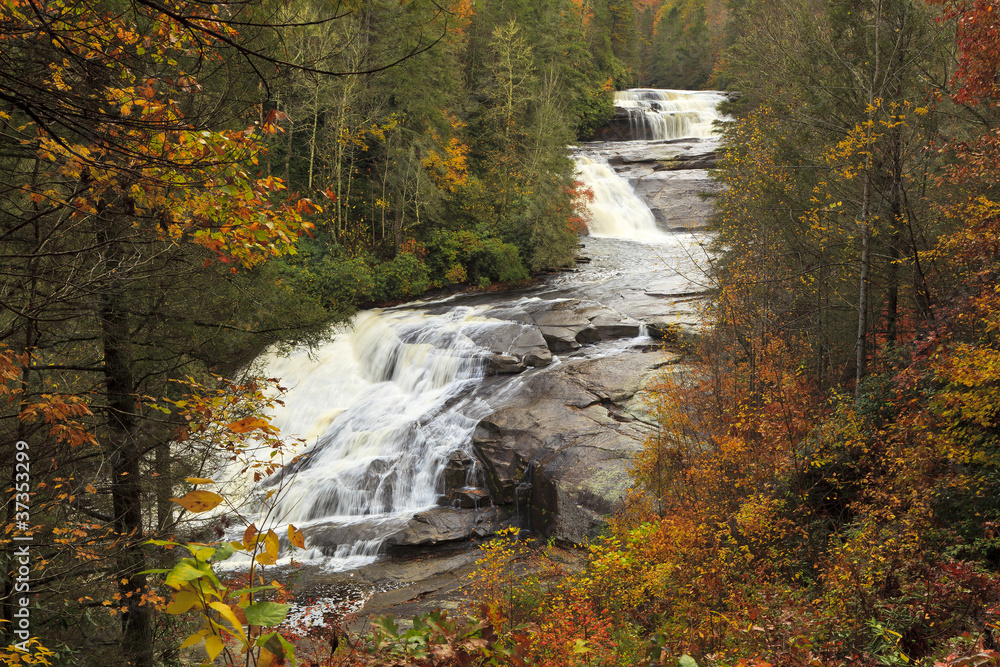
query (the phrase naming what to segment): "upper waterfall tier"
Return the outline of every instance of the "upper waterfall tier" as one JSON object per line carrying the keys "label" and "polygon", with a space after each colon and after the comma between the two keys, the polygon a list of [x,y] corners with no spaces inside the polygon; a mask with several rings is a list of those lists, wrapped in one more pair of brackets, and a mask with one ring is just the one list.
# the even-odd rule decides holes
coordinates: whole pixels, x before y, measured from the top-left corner
{"label": "upper waterfall tier", "polygon": [[657,141],[690,138],[712,138],[715,132],[714,121],[725,119],[717,110],[717,106],[727,98],[726,94],[718,91],[690,91],[647,89],[631,89],[615,93],[616,115],[607,127],[600,129],[594,139],[615,141],[628,140]]}

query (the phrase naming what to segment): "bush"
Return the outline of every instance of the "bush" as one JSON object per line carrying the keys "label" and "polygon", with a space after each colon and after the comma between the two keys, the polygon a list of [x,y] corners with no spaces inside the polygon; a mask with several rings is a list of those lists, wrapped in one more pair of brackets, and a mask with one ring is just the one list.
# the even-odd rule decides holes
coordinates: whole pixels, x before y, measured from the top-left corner
{"label": "bush", "polygon": [[472,278],[480,281],[484,278],[496,282],[515,282],[528,279],[530,275],[521,260],[520,254],[516,246],[494,238],[484,240],[480,248],[475,252],[471,254],[470,261],[471,269],[469,273]]}
{"label": "bush", "polygon": [[327,310],[335,312],[352,312],[360,306],[372,300],[375,284],[371,269],[363,258],[348,258],[338,254],[319,258],[311,257],[300,263],[287,265],[285,271],[298,287],[316,298]]}
{"label": "bush", "polygon": [[375,278],[374,301],[394,301],[418,296],[427,290],[431,285],[427,265],[413,253],[405,252],[398,254],[395,258],[377,265],[375,271]]}
{"label": "bush", "polygon": [[527,279],[529,275],[517,247],[494,237],[483,237],[471,231],[465,230],[454,231],[438,230],[432,234],[427,244],[428,259],[427,264],[436,285],[469,282],[481,286],[494,282],[514,282]]}

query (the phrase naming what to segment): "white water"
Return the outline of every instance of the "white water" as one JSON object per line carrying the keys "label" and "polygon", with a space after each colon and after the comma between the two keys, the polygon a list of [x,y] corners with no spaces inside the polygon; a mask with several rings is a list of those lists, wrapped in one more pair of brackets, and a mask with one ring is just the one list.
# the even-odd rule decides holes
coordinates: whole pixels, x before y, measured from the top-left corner
{"label": "white water", "polygon": [[604,158],[579,154],[575,158],[579,178],[593,194],[593,201],[588,204],[585,219],[590,236],[625,238],[640,240],[661,240],[667,237],[667,233],[659,229],[652,213],[646,204],[634,191],[628,181],[617,175]]}
{"label": "white water", "polygon": [[492,325],[477,319],[473,308],[459,307],[436,317],[412,310],[366,311],[359,314],[352,328],[311,353],[303,349],[285,358],[274,357],[266,360],[264,372],[271,377],[280,377],[288,391],[272,422],[287,436],[306,439],[305,457],[262,491],[278,488],[269,528],[291,523],[300,528],[310,528],[307,546],[318,542],[323,548],[305,556],[328,558],[325,566],[335,569],[355,568],[373,560],[385,538],[403,527],[414,513],[437,505],[444,465],[452,451],[470,449],[472,431],[489,407],[469,394],[485,375],[481,349],[467,335]]}
{"label": "white water", "polygon": [[724,94],[712,91],[688,91],[645,89],[632,89],[615,93],[615,105],[629,112],[633,141],[602,144],[602,150],[583,149],[576,151],[574,157],[579,178],[593,194],[593,201],[588,204],[584,218],[591,236],[620,238],[659,243],[672,237],[672,233],[661,229],[645,201],[637,195],[630,181],[618,174],[608,162],[608,154],[615,154],[614,146],[630,152],[641,150],[651,142],[661,142],[685,138],[700,143],[717,139],[715,121],[725,120],[716,107],[727,98]]}
{"label": "white water", "polygon": [[688,138],[711,138],[715,133],[713,122],[725,119],[717,110],[717,106],[726,98],[723,93],[712,91],[690,91],[638,89],[615,92],[615,106],[628,110],[634,139],[655,141]]}

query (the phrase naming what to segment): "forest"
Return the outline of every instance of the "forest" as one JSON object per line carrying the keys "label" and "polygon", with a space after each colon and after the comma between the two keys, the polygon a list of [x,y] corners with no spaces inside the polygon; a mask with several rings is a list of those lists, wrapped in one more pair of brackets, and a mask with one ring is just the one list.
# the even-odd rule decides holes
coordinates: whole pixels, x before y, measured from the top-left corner
{"label": "forest", "polygon": [[[0,567],[0,657],[8,664],[88,665],[281,664],[366,665],[1000,665],[1000,459],[1000,351],[997,290],[1000,151],[1000,7],[989,0],[351,0],[274,3],[267,0],[1,0],[0,10],[0,464],[4,482]],[[193,535],[185,520],[222,502],[203,474],[211,460],[247,460],[257,478],[278,472],[288,445],[266,416],[276,381],[240,374],[264,348],[317,342],[363,307],[399,302],[433,290],[498,289],[574,263],[586,200],[564,147],[589,136],[613,115],[612,91],[636,86],[731,90],[713,227],[712,289],[702,335],[684,342],[685,372],[663,372],[650,407],[659,426],[633,464],[634,489],[577,569],[563,568],[554,545],[531,549],[511,530],[486,545],[466,618],[433,613],[405,628],[378,618],[367,635],[296,636],[280,628],[291,592],[281,581],[228,581],[212,568],[235,551],[247,551],[262,568],[274,563],[280,536],[248,525],[241,541]],[[302,546],[294,526],[281,543]]]}

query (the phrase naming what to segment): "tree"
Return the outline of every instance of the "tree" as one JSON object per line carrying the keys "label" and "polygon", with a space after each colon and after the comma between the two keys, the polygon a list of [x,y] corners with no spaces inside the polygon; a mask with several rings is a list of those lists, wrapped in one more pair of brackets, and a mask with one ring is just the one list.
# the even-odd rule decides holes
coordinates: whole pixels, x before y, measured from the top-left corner
{"label": "tree", "polygon": [[[158,526],[146,516],[145,496],[154,465],[163,472],[178,420],[161,414],[150,398],[170,394],[169,381],[214,366],[234,370],[276,337],[321,329],[326,316],[313,311],[290,326],[276,323],[261,306],[279,296],[276,292],[238,313],[216,302],[261,292],[263,269],[241,276],[273,257],[295,251],[295,238],[312,227],[305,217],[317,209],[306,199],[285,199],[278,179],[253,175],[262,138],[277,131],[278,114],[261,114],[252,107],[220,103],[233,89],[219,90],[213,83],[235,74],[239,62],[228,59],[227,49],[241,55],[246,66],[257,67],[268,58],[254,50],[253,29],[267,27],[225,6],[135,4],[124,10],[98,3],[66,5],[25,1],[4,4],[0,85],[4,196],[0,219],[6,264],[2,339],[20,360],[18,378],[8,378],[9,402],[3,416],[6,443],[30,441],[35,458],[33,535],[45,546],[38,559],[51,565],[35,590],[43,596],[67,597],[75,584],[104,571],[118,584],[115,607],[121,607],[121,651],[131,664],[151,665],[153,658],[150,609],[146,603],[144,535]],[[160,526],[170,518],[162,507],[171,487],[162,481],[158,489]],[[88,553],[89,566],[73,562],[73,549]],[[5,526],[13,529],[14,507],[5,502]],[[32,627],[40,630],[48,620],[42,606]],[[216,340],[219,329],[233,332],[226,343]],[[76,547],[61,535],[77,535]],[[12,595],[7,577],[3,598]]]}
{"label": "tree", "polygon": [[[780,238],[795,289],[786,296],[785,313],[817,334],[811,337],[827,385],[838,382],[842,373],[849,372],[859,381],[864,378],[873,340],[897,339],[900,319],[930,317],[926,271],[918,254],[932,242],[931,203],[922,197],[924,180],[934,167],[932,154],[923,149],[946,121],[935,100],[949,65],[943,30],[934,22],[934,12],[915,2],[835,3],[824,5],[805,1],[746,6],[738,17],[753,29],[726,55],[727,73],[746,94],[739,104],[751,114],[772,113],[782,120],[773,126],[781,163],[789,170],[779,190],[772,187],[756,206],[744,199],[748,190],[734,191],[721,197],[722,245],[732,242],[728,234],[741,234],[727,210],[732,201],[740,215],[750,215]],[[853,334],[847,334],[847,304],[852,304]],[[731,143],[733,154],[756,159]]]}

